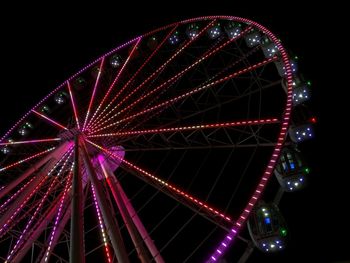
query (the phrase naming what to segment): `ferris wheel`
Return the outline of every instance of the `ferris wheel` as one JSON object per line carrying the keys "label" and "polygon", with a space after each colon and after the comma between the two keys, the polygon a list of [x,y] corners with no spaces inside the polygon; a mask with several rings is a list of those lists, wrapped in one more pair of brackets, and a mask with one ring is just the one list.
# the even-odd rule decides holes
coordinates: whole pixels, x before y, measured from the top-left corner
{"label": "ferris wheel", "polygon": [[[313,136],[312,126],[307,122],[299,123],[291,119],[292,108],[308,100],[308,89],[303,80],[296,77],[296,63],[289,56],[278,38],[262,25],[244,18],[225,16],[211,16],[185,20],[162,27],[128,41],[86,66],[52,91],[32,108],[0,138],[0,258],[6,262],[93,262],[100,260],[107,262],[215,262],[223,259],[233,251],[243,254],[254,246],[265,252],[282,248],[279,240],[262,238],[261,220],[272,227],[280,222],[277,231],[286,230],[277,207],[260,201],[271,178],[275,173],[282,191],[293,191],[302,186],[305,169],[292,145]],[[253,242],[241,234],[250,217],[249,230]]]}

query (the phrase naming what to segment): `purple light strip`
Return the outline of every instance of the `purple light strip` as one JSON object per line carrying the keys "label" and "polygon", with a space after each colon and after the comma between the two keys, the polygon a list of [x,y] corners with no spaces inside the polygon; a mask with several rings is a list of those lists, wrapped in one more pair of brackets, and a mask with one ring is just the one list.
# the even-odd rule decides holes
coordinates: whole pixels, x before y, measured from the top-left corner
{"label": "purple light strip", "polygon": [[82,130],[84,131],[90,112],[92,106],[96,91],[101,74],[103,68],[104,60],[105,58],[103,57],[101,61],[100,68],[99,66],[99,71],[96,79],[93,91],[89,104],[85,119],[84,121],[83,128]]}
{"label": "purple light strip", "polygon": [[76,107],[73,95],[71,89],[70,83],[71,82],[67,81],[67,86],[69,93],[73,109],[74,115],[76,122],[76,124],[79,130],[80,130],[80,127],[79,120]]}
{"label": "purple light strip", "polygon": [[16,243],[11,251],[8,255],[6,260],[5,263],[8,263],[13,255],[13,253],[17,250],[19,245],[23,238],[26,233],[31,225],[34,219],[42,207],[53,187],[56,183],[57,181],[57,177],[55,177],[52,181],[48,189],[45,194],[41,199],[34,213],[31,217],[22,233],[16,242]]}
{"label": "purple light strip", "polygon": [[219,244],[218,246],[210,256],[206,262],[211,263],[216,262],[224,253],[228,248],[235,238],[245,223],[249,215],[257,201],[259,200],[266,185],[273,172],[276,163],[279,157],[282,146],[286,137],[289,124],[292,104],[292,72],[291,67],[288,56],[285,50],[278,39],[268,30],[264,27],[257,23],[246,19],[240,18],[236,18],[237,21],[248,23],[253,25],[270,37],[275,44],[278,48],[282,56],[283,61],[285,65],[287,74],[287,82],[288,86],[287,95],[287,101],[286,106],[282,120],[281,130],[278,139],[277,143],[267,167],[254,193],[251,197],[243,211],[233,227],[223,240]]}
{"label": "purple light strip", "polygon": [[93,196],[95,206],[98,219],[101,232],[101,233],[103,240],[104,243],[106,256],[109,263],[111,262],[111,258],[109,249],[108,244],[107,237],[105,233],[105,229],[101,215],[97,200],[94,187],[92,183],[91,185],[91,188]]}
{"label": "purple light strip", "polygon": [[50,138],[46,139],[31,140],[23,141],[13,141],[5,143],[0,143],[0,146],[14,145],[21,144],[27,144],[47,142],[59,141],[62,139],[60,138]]}
{"label": "purple light strip", "polygon": [[62,198],[61,197],[60,203],[57,214],[55,220],[52,232],[51,233],[49,239],[49,243],[46,252],[44,261],[46,262],[48,260],[52,245],[52,242],[54,238],[57,228],[58,222],[61,216],[63,205],[68,191],[71,187],[71,180],[73,173],[74,161],[71,167],[70,172],[70,173],[67,179]]}

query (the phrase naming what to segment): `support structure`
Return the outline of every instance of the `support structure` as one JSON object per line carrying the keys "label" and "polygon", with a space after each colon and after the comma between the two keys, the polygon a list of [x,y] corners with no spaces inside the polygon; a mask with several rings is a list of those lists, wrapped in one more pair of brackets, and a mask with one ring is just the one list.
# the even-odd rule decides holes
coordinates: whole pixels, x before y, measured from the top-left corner
{"label": "support structure", "polygon": [[95,171],[89,156],[85,143],[82,139],[81,142],[81,147],[82,155],[86,170],[87,174],[93,185],[96,192],[96,196],[99,203],[103,219],[106,226],[107,233],[110,238],[113,249],[117,259],[118,263],[129,263],[128,257],[118,225],[117,221],[114,219],[107,202],[104,194],[103,189],[98,179]]}
{"label": "support structure", "polygon": [[[121,191],[117,187],[118,182],[113,173],[110,167],[104,158],[99,158],[99,162],[103,171],[104,175],[112,193],[127,229],[133,242],[139,258],[142,263],[146,263],[151,262],[148,251],[144,245],[144,241],[138,229],[133,221],[133,219],[127,208],[126,204],[123,199],[121,195]],[[151,253],[153,258],[154,258],[155,262],[160,263],[164,262],[159,253],[152,242],[154,249],[155,247],[155,253]],[[154,250],[146,244],[149,250]]]}

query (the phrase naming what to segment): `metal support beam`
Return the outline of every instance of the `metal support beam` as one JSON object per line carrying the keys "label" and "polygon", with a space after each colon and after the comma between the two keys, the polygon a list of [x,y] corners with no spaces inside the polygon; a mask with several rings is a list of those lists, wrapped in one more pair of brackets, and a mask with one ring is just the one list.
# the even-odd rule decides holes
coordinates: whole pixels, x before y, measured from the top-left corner
{"label": "metal support beam", "polygon": [[84,223],[83,206],[83,200],[82,177],[80,165],[80,150],[79,152],[80,144],[80,140],[79,135],[75,137],[74,160],[74,166],[72,188],[71,216],[70,237],[70,263],[85,263],[84,250],[84,236],[83,227]]}
{"label": "metal support beam", "polygon": [[105,225],[106,225],[106,229],[111,241],[112,246],[117,259],[118,263],[129,263],[129,261],[117,221],[114,218],[111,212],[105,197],[102,186],[98,179],[90,158],[84,141],[82,139],[81,143],[81,147],[82,155],[87,173],[93,185],[96,192],[96,195]]}
{"label": "metal support beam", "polygon": [[[99,158],[99,162],[107,182],[110,188],[114,198],[128,231],[137,252],[139,258],[142,263],[146,263],[151,262],[150,257],[149,259],[149,254],[145,246],[142,238],[135,225],[129,212],[128,211],[125,203],[121,196],[121,194],[117,187],[118,182],[113,173],[110,167],[107,162],[103,159]],[[157,259],[156,262],[160,262]]]}
{"label": "metal support beam", "polygon": [[52,152],[45,156],[36,163],[34,164],[29,168],[20,176],[11,182],[5,188],[0,191],[0,199],[6,195],[23,181],[36,171],[42,166],[50,160],[56,161],[56,163],[69,148],[71,144],[68,141],[60,146]]}

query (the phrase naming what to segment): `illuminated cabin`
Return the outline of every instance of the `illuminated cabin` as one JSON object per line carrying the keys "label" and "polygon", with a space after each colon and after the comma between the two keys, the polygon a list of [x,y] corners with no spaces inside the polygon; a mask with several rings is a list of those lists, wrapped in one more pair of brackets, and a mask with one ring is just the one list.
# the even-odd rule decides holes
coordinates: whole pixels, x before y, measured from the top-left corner
{"label": "illuminated cabin", "polygon": [[278,208],[276,204],[266,204],[265,202],[261,201],[253,210],[248,221],[248,227],[249,233],[256,247],[260,250],[266,253],[276,252],[284,249],[286,245],[287,239],[287,229],[285,221]]}
{"label": "illuminated cabin", "polygon": [[302,160],[302,158],[299,151],[293,147],[289,146],[282,149],[280,158],[275,168],[274,173],[278,181],[281,186],[285,191],[290,192],[298,190],[305,186],[305,176],[309,173],[309,169]]}

